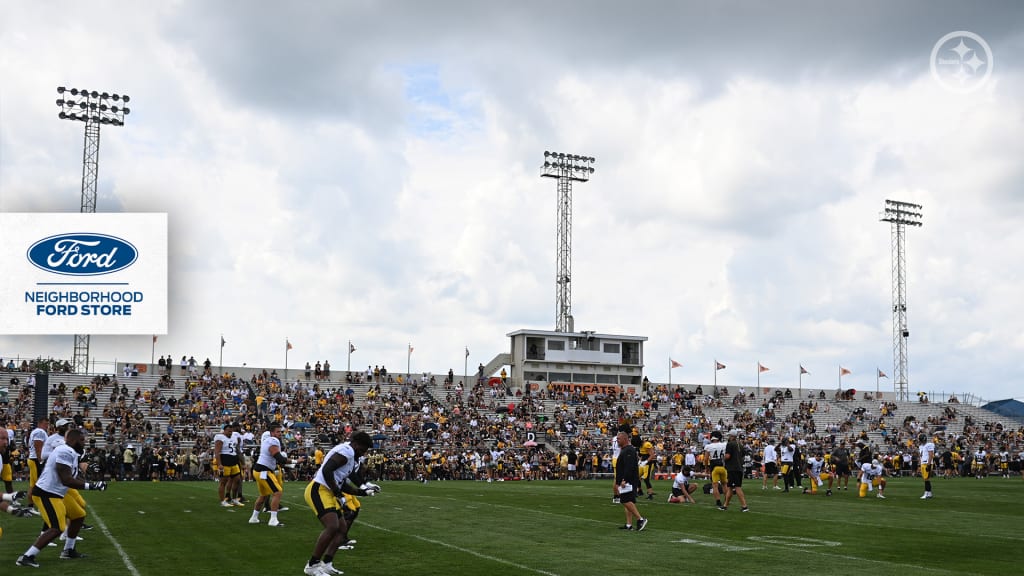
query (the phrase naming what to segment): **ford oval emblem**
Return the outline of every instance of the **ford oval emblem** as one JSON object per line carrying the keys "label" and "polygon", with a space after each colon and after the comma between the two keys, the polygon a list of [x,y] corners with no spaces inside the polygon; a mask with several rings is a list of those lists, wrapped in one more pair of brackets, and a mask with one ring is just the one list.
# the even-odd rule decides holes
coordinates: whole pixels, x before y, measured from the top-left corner
{"label": "ford oval emblem", "polygon": [[130,242],[113,236],[91,233],[68,233],[53,236],[37,241],[28,249],[27,258],[32,264],[45,271],[64,275],[85,276],[108,274],[130,267],[137,259],[138,251]]}

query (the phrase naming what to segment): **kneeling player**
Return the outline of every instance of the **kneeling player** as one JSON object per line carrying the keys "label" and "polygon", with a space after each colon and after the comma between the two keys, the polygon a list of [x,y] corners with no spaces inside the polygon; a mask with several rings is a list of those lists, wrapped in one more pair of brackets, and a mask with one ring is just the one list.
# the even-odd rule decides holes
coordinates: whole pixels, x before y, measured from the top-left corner
{"label": "kneeling player", "polygon": [[884,477],[884,469],[878,460],[874,459],[872,462],[862,464],[861,469],[859,492],[859,497],[863,498],[874,489],[878,490],[877,498],[884,499],[884,490],[886,485],[886,481]]}
{"label": "kneeling player", "polygon": [[690,479],[697,476],[689,466],[684,466],[681,471],[676,474],[673,480],[672,493],[668,500],[669,503],[678,503],[682,502],[689,503],[696,503],[692,496],[697,489],[696,484],[690,484]]}

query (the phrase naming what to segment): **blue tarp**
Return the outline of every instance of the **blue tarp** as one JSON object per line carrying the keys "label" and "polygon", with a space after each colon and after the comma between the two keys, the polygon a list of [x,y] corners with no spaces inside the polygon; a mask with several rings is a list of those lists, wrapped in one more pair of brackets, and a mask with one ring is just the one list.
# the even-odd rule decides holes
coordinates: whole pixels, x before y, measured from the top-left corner
{"label": "blue tarp", "polygon": [[989,410],[998,414],[1010,417],[1019,418],[1024,418],[1024,402],[1014,399],[1005,399],[1007,400],[993,401],[981,407],[984,409]]}

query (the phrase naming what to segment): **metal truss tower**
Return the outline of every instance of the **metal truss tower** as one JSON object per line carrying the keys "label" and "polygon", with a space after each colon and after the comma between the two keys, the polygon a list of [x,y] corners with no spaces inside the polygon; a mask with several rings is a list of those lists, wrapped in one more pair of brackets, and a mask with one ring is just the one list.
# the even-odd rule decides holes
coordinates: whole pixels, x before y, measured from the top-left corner
{"label": "metal truss tower", "polygon": [[574,328],[571,312],[572,220],[572,182],[587,182],[594,171],[595,158],[578,155],[544,151],[544,163],[541,168],[541,177],[557,178],[557,187],[558,197],[557,201],[556,294],[556,321],[555,330],[561,332],[572,332]]}
{"label": "metal truss tower", "polygon": [[900,401],[909,401],[908,358],[907,341],[910,333],[907,324],[905,232],[906,226],[922,227],[922,205],[890,200],[886,200],[884,212],[880,221],[891,223],[892,276],[893,344],[893,382]]}
{"label": "metal truss tower", "polygon": [[[100,129],[101,125],[123,126],[125,116],[131,112],[126,105],[130,100],[129,96],[74,88],[69,89],[62,86],[57,88],[58,96],[56,103],[60,109],[59,118],[69,120],[85,122],[85,128],[80,212],[85,213],[96,213]],[[83,374],[88,372],[90,335],[75,335],[72,367],[75,373]]]}

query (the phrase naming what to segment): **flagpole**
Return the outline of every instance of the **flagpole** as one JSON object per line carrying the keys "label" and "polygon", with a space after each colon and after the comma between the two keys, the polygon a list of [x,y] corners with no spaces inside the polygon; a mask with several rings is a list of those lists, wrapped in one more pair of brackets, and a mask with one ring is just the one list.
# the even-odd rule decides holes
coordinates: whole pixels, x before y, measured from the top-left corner
{"label": "flagpole", "polygon": [[757,385],[756,390],[759,394],[761,389],[760,382],[761,364],[758,362],[757,367]]}
{"label": "flagpole", "polygon": [[876,392],[875,396],[877,400],[877,398],[879,393],[879,390],[880,370],[876,367]]}
{"label": "flagpole", "polygon": [[801,365],[801,368],[799,372],[799,379],[798,388],[799,394],[802,398],[802,380],[803,370]]}
{"label": "flagpole", "polygon": [[713,373],[713,385],[715,393],[717,393],[717,378],[718,364],[717,359],[714,360]]}
{"label": "flagpole", "polygon": [[410,342],[407,348],[407,379],[411,377],[411,357],[412,347]]}
{"label": "flagpole", "polygon": [[285,371],[284,380],[287,381],[288,375],[288,362],[289,342],[288,337],[286,337],[285,356]]}
{"label": "flagpole", "polygon": [[[463,381],[468,381],[468,362],[469,354],[468,347],[465,347],[464,362],[464,370]],[[527,387],[527,393],[530,391]],[[451,383],[453,387],[454,387],[454,383]]]}
{"label": "flagpole", "polygon": [[151,356],[151,361],[150,365],[152,366],[154,364],[155,356],[155,344],[157,339],[157,335],[153,335],[152,341]]}
{"label": "flagpole", "polygon": [[669,377],[668,381],[669,389],[671,389],[672,377],[671,379],[672,373],[672,360],[670,356],[669,358]]}
{"label": "flagpole", "polygon": [[223,336],[221,333],[220,343],[219,370],[219,374],[223,374],[223,350],[225,343]]}
{"label": "flagpole", "polygon": [[351,359],[352,347],[351,340],[348,341],[347,365],[347,372],[351,372]]}

